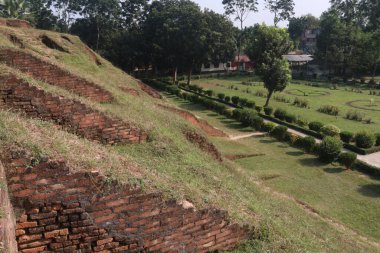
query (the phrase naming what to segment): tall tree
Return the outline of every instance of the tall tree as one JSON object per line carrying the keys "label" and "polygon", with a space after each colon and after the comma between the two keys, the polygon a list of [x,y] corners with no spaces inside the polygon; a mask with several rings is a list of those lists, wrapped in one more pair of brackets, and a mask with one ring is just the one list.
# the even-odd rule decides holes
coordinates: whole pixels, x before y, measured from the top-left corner
{"label": "tall tree", "polygon": [[283,59],[283,55],[288,53],[293,47],[288,33],[286,29],[273,27],[269,27],[265,25],[260,25],[255,27],[252,38],[248,45],[247,52],[251,59],[255,59],[256,70],[258,74],[262,79],[265,87],[268,91],[268,94],[265,106],[268,106],[273,93],[284,90],[288,84],[291,78],[290,70],[287,61]]}
{"label": "tall tree", "polygon": [[26,0],[0,0],[0,15],[4,17],[11,18],[21,18],[26,14],[27,14],[28,9],[27,2]]}
{"label": "tall tree", "polygon": [[31,22],[36,28],[40,29],[51,30],[55,30],[57,26],[58,17],[54,15],[54,14],[51,8],[51,1],[47,0],[29,0],[28,2],[30,15],[28,15],[27,20]]}
{"label": "tall tree", "polygon": [[289,20],[294,14],[294,7],[295,5],[294,0],[265,0],[266,2],[266,8],[270,10],[270,12],[274,13],[274,26],[277,27],[277,25],[280,21]]}
{"label": "tall tree", "polygon": [[299,41],[301,38],[304,31],[308,29],[314,29],[319,28],[320,24],[319,19],[310,14],[304,16],[291,18],[290,17],[289,22],[288,29],[290,36],[293,41]]}

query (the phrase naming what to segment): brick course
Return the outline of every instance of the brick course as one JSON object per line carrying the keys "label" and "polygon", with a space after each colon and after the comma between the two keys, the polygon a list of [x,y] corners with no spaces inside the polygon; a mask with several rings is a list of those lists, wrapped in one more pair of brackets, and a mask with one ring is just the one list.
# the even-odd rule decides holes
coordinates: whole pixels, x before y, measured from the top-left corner
{"label": "brick course", "polygon": [[25,51],[10,49],[0,49],[0,62],[17,69],[27,74],[36,79],[41,80],[51,85],[58,86],[80,95],[91,99],[98,102],[111,102],[113,99],[112,94],[96,84],[74,75],[63,69]]}
{"label": "brick course", "polygon": [[[232,249],[239,243],[249,238],[249,228],[230,223],[227,212],[215,209],[208,209],[196,211],[192,208],[185,208],[174,200],[164,201],[160,193],[144,193],[141,189],[115,183],[106,182],[98,172],[70,174],[69,169],[63,161],[45,161],[35,166],[30,166],[30,160],[27,156],[15,157],[9,155],[3,158],[7,167],[7,177],[15,179],[8,181],[10,188],[16,184],[24,185],[10,192],[12,204],[16,210],[17,216],[16,237],[20,253],[37,252],[110,252],[211,252]],[[30,174],[36,174],[39,180],[43,180],[49,184],[40,184],[33,180],[25,182],[22,178]],[[22,197],[17,193],[27,190],[33,191]],[[63,185],[65,190],[57,189],[53,186],[58,184]],[[83,191],[76,192],[77,188],[83,188]],[[43,196],[40,198],[32,198],[35,196]]]}
{"label": "brick course", "polygon": [[31,24],[27,21],[26,20],[12,19],[8,19],[0,18],[0,26],[5,26],[21,28],[31,28]]}
{"label": "brick course", "polygon": [[[62,126],[69,131],[87,139],[98,141],[105,144],[132,143],[140,143],[146,141],[148,136],[145,132],[120,119],[114,119],[77,101],[67,99],[55,96],[45,92],[12,75],[4,75],[0,77],[0,107],[5,107],[18,110],[31,117],[51,121]],[[24,180],[31,180],[35,179],[35,175],[30,175]]]}

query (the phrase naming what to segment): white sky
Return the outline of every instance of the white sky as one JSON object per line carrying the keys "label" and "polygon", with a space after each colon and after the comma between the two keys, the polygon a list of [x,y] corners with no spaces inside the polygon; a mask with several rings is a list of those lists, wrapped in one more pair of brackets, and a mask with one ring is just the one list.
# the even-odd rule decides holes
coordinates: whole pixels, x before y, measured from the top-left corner
{"label": "white sky", "polygon": [[[299,16],[309,14],[309,13],[317,17],[319,17],[323,12],[327,10],[330,6],[329,0],[295,0],[295,16]],[[244,26],[251,26],[257,23],[265,23],[269,25],[273,25],[273,15],[269,11],[265,9],[265,4],[264,0],[259,0],[258,12],[254,13],[251,13],[249,18],[245,21]],[[211,9],[219,13],[224,13],[224,9],[222,4],[222,0],[192,0],[204,8]],[[287,22],[283,22],[279,24],[279,26],[287,27]]]}

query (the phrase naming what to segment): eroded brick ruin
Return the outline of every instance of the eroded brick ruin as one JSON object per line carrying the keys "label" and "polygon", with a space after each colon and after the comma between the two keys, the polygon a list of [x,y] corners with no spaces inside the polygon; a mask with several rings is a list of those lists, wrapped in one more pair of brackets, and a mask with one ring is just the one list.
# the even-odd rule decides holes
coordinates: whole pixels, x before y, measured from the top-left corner
{"label": "eroded brick ruin", "polygon": [[230,223],[226,212],[214,209],[208,209],[197,211],[192,208],[187,208],[173,200],[164,201],[160,193],[145,193],[139,188],[118,184],[105,179],[95,171],[88,173],[84,172],[72,173],[63,161],[54,161],[43,159],[38,163],[23,152],[7,152],[2,159],[6,168],[11,201],[15,210],[17,223],[16,228],[16,240],[20,253],[53,252],[203,252],[232,249],[239,243],[247,239],[249,235],[249,228]]}
{"label": "eroded brick ruin", "polygon": [[112,94],[96,84],[74,75],[63,69],[29,53],[21,50],[7,49],[0,49],[0,62],[17,69],[38,80],[43,81],[51,85],[58,86],[65,89],[98,102],[111,102],[113,99]]}
{"label": "eroded brick ruin", "polygon": [[148,137],[147,133],[120,119],[113,119],[101,112],[91,108],[79,102],[52,95],[41,90],[14,76],[9,74],[0,76],[0,107],[6,107],[11,109],[15,109],[22,112],[31,117],[54,122],[62,126],[69,131],[87,139],[98,141],[105,144],[132,143],[140,143],[146,141]]}

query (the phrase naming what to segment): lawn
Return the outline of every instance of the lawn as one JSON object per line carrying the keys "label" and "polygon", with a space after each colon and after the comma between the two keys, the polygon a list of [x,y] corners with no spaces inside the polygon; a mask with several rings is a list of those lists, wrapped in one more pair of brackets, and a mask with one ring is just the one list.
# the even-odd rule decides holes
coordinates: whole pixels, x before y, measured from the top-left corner
{"label": "lawn", "polygon": [[[213,142],[224,155],[255,155],[251,157],[233,161],[242,168],[247,177],[252,177],[261,182],[265,186],[307,204],[309,206],[323,217],[337,222],[354,231],[375,241],[380,241],[380,191],[380,178],[372,178],[355,171],[346,171],[337,164],[321,164],[314,155],[305,154],[299,150],[277,141],[269,137],[252,137],[235,141],[231,141],[225,138],[212,138]],[[239,124],[205,109],[201,107],[168,95],[170,101],[206,120],[211,124],[231,135],[245,135],[249,129],[241,128]],[[313,224],[308,224],[309,229],[318,231]]]}
{"label": "lawn", "polygon": [[[329,84],[318,83],[319,87],[307,85],[307,82],[295,81],[282,92],[273,96],[283,96],[288,99],[291,103],[278,102],[273,97],[269,105],[275,108],[282,108],[308,121],[319,121],[325,124],[334,124],[343,130],[355,132],[362,130],[367,130],[374,133],[380,132],[380,96],[374,95],[369,95],[370,91],[365,89],[361,89],[362,94],[352,90],[352,87],[339,85],[337,89],[332,89]],[[214,94],[223,93],[229,96],[237,96],[255,101],[257,105],[262,106],[265,104],[266,97],[259,97],[254,94],[258,91],[266,92],[263,84],[257,81],[257,77],[251,77],[244,76],[240,77],[230,77],[194,80],[193,83],[198,85],[204,88],[213,90]],[[361,122],[345,119],[346,113],[351,111],[356,111],[363,115],[365,119],[371,119],[373,122],[369,124]],[[340,111],[338,116],[332,116],[318,112],[318,108],[325,105],[333,105],[338,107]],[[302,108],[292,105],[292,103],[296,97],[307,100],[309,103],[310,108]],[[242,84],[242,82],[252,82],[252,86]],[[380,91],[376,91],[379,95]]]}

